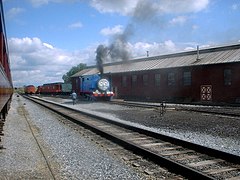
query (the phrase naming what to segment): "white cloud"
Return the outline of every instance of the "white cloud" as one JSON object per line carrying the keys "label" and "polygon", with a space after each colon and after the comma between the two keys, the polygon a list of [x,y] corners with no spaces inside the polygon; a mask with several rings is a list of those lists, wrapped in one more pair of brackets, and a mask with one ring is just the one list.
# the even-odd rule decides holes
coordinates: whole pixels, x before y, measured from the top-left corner
{"label": "white cloud", "polygon": [[199,45],[196,43],[189,43],[190,46],[185,47],[184,50],[185,51],[190,51],[197,50],[197,46],[199,46],[199,49],[203,49],[211,47],[212,46],[213,48],[216,44],[213,43],[209,44],[205,44]]}
{"label": "white cloud", "polygon": [[203,10],[208,7],[209,1],[210,0],[196,0],[198,1],[192,0],[183,0],[185,1],[174,0],[168,1],[170,0],[159,0],[158,7],[159,11],[166,13],[183,13],[198,12]]}
{"label": "white cloud", "polygon": [[52,45],[45,43],[43,43],[44,46],[50,49],[54,49]]}
{"label": "white cloud", "polygon": [[82,23],[81,22],[77,22],[72,24],[71,24],[67,27],[74,29],[75,28],[79,28],[83,27]]}
{"label": "white cloud", "polygon": [[172,51],[176,51],[176,45],[175,44],[172,40],[168,40],[164,42],[164,48],[165,46],[166,50],[170,51],[174,52]]}
{"label": "white cloud", "polygon": [[192,47],[187,47],[183,50],[188,51],[196,50],[196,48]]}
{"label": "white cloud", "polygon": [[161,43],[154,42],[152,43],[139,42],[130,45],[133,56],[134,57],[139,58],[137,57],[142,57],[142,56],[146,57],[148,50],[149,56],[156,56],[162,54],[172,53],[177,51],[180,50],[180,49],[176,47],[175,43],[171,40],[168,40]]}
{"label": "white cloud", "polygon": [[202,44],[204,45],[200,45],[199,48],[208,48],[212,46],[209,44]]}
{"label": "white cloud", "polygon": [[[80,63],[88,63],[89,60],[84,57],[82,52],[70,52],[59,49],[48,43],[44,43],[38,38],[31,38],[27,37],[22,39],[18,38],[10,38],[8,42],[9,42],[9,48],[13,82],[15,86],[21,86],[30,84],[39,85],[52,82],[62,81],[62,75],[69,71],[72,67],[77,65]],[[85,51],[86,54],[94,53],[95,51],[91,49],[91,52]]]}
{"label": "white cloud", "polygon": [[172,19],[170,22],[171,25],[182,25],[187,21],[187,17],[185,16],[179,16],[177,17]]}
{"label": "white cloud", "polygon": [[[81,63],[85,63],[88,65],[95,65],[96,51],[98,44],[95,44],[86,48],[82,50],[71,52],[60,49],[55,47],[49,43],[42,42],[39,38],[31,38],[27,37],[22,39],[18,38],[9,38],[9,46],[12,74],[14,86],[20,86],[32,84],[36,86],[46,83],[57,82],[62,81],[62,76],[67,72],[73,67]],[[150,56],[154,56],[162,54],[175,53],[173,52],[184,50],[185,45],[176,45],[176,43],[171,40],[167,40],[159,43],[156,42],[150,43],[143,42],[129,43],[127,45],[128,50],[132,55],[131,59],[135,58],[146,57],[148,51]]]}
{"label": "white cloud", "polygon": [[12,8],[7,12],[6,16],[7,14],[7,17],[12,18],[16,17],[16,16],[25,11],[25,9],[21,8]]}
{"label": "white cloud", "polygon": [[105,36],[110,36],[123,33],[123,27],[124,26],[118,25],[112,28],[108,27],[101,30],[100,33]]}
{"label": "white cloud", "polygon": [[40,43],[42,43],[40,39],[36,38],[31,38],[25,37],[27,38],[21,38],[23,39],[17,38],[12,38],[9,40],[9,44],[10,48],[14,53],[17,52],[22,52],[26,53],[31,52],[37,49],[40,49],[42,44]]}
{"label": "white cloud", "polygon": [[200,27],[197,25],[193,25],[192,28],[192,30],[196,30]]}
{"label": "white cloud", "polygon": [[132,1],[126,0],[113,1],[111,0],[91,0],[90,4],[92,4],[90,5],[99,11],[99,12],[104,13],[117,13],[121,14],[126,15],[133,11],[134,8],[136,7],[138,0],[130,0]]}
{"label": "white cloud", "polygon": [[48,4],[49,0],[28,0],[34,7],[38,7],[45,4]]}
{"label": "white cloud", "polygon": [[[208,7],[209,1],[210,0],[196,0],[198,1],[190,0],[186,0],[182,1],[178,0],[170,0],[172,1],[166,0],[152,0],[151,2],[147,3],[142,3],[145,1],[143,0],[130,0],[132,1],[126,0],[117,1],[107,0],[91,0],[90,5],[102,13],[118,13],[124,15],[135,14],[135,11],[138,4],[139,3],[144,4],[144,6],[148,6],[146,5],[149,4],[149,6],[154,7],[153,9],[159,13],[173,13],[173,14],[177,13],[181,13],[198,12],[203,10]],[[150,12],[148,13],[152,13],[154,12]]]}
{"label": "white cloud", "polygon": [[231,6],[232,10],[238,10],[240,8],[240,4],[234,4]]}
{"label": "white cloud", "polygon": [[67,3],[72,2],[82,1],[80,0],[66,0],[68,1],[64,0],[27,0],[35,7],[39,7],[43,5],[45,5],[51,3],[64,3],[69,2]]}

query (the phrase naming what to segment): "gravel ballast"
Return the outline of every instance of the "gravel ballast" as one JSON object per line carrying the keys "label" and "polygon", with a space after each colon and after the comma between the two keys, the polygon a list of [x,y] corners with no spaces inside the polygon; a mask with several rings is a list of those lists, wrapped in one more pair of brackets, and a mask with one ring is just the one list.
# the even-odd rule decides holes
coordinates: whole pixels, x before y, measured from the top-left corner
{"label": "gravel ballast", "polygon": [[162,117],[157,110],[153,109],[145,109],[134,107],[128,107],[119,105],[109,104],[102,102],[95,102],[82,100],[78,100],[77,105],[72,105],[71,99],[65,99],[50,97],[41,97],[64,105],[73,108],[88,112],[93,112],[101,116],[109,117],[118,121],[124,122],[128,124],[132,124],[140,127],[184,140],[216,149],[231,153],[240,156],[240,119],[236,117],[228,117],[220,115],[214,115],[205,113],[201,113],[185,111],[180,111],[176,110],[171,106],[167,106],[167,111]]}
{"label": "gravel ballast", "polygon": [[[65,125],[60,121],[61,117],[50,112],[21,97],[17,97],[14,95],[10,111],[6,121],[4,128],[5,135],[3,139],[3,145],[6,149],[0,150],[0,170],[1,174],[0,179],[82,179],[144,179],[131,168],[112,156],[106,151],[88,139],[82,137],[80,133]],[[39,148],[34,138],[28,125],[29,122],[35,137],[40,145]],[[23,116],[21,109],[21,107],[26,112]],[[47,164],[52,170],[50,171]],[[47,162],[45,161],[44,156],[47,160]],[[42,149],[43,155],[40,149]]]}

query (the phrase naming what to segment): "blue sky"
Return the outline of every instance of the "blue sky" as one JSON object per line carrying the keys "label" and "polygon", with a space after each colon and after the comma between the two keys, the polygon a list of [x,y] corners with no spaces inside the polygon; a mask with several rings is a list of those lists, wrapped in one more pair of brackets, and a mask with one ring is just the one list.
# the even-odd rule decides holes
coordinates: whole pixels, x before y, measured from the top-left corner
{"label": "blue sky", "polygon": [[[96,49],[101,44],[107,47],[116,42],[117,37],[124,34],[124,46],[129,54],[129,59],[146,56],[146,51],[149,51],[149,55],[151,56],[195,49],[198,44],[201,48],[205,47],[235,43],[240,43],[240,0],[121,0],[3,0],[5,19],[10,55],[13,82],[16,87],[32,84],[37,86],[46,83],[62,81],[62,76],[73,66],[83,63],[93,66],[96,62]],[[111,61],[107,58],[106,62]]]}

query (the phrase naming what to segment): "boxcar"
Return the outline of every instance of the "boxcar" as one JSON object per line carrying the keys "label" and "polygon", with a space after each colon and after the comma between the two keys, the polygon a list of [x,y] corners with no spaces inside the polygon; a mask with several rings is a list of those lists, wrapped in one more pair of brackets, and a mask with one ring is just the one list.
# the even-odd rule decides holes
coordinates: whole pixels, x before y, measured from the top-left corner
{"label": "boxcar", "polygon": [[55,83],[50,83],[41,85],[43,86],[38,86],[36,93],[37,94],[41,94],[58,95],[69,95],[72,91],[72,84],[68,83],[57,82]]}
{"label": "boxcar", "polygon": [[43,84],[43,85],[41,89],[41,94],[60,94],[61,92],[61,83],[50,83],[46,84]]}
{"label": "boxcar", "polygon": [[6,34],[5,29],[3,5],[2,6],[2,1],[0,1],[0,26],[0,119],[5,119],[6,117],[6,115],[10,107],[11,97],[12,97],[13,89],[11,74],[9,60],[8,51]]}
{"label": "boxcar", "polygon": [[72,84],[70,83],[63,83],[62,85],[61,83],[62,90],[61,94],[66,95],[67,95],[71,94],[72,90]]}

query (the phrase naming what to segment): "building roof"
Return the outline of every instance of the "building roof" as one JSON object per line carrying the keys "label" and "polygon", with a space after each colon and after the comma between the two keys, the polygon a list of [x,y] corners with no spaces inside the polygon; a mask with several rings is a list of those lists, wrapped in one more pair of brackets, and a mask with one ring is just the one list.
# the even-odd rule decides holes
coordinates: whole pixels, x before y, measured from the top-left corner
{"label": "building roof", "polygon": [[91,71],[92,68],[86,68],[88,69],[84,69],[71,76],[72,77],[77,77],[81,76],[90,71]]}
{"label": "building roof", "polygon": [[[240,44],[235,44],[233,45],[223,46],[204,49],[185,52],[163,55],[151,57],[142,58],[126,61],[105,64],[103,68],[104,70],[104,74],[111,73],[120,73],[140,71],[149,70],[169,68],[180,67],[186,67],[204,65],[228,63],[240,62]],[[90,75],[95,74],[99,72],[96,66],[92,66],[77,73],[71,77],[76,77],[84,75]]]}

